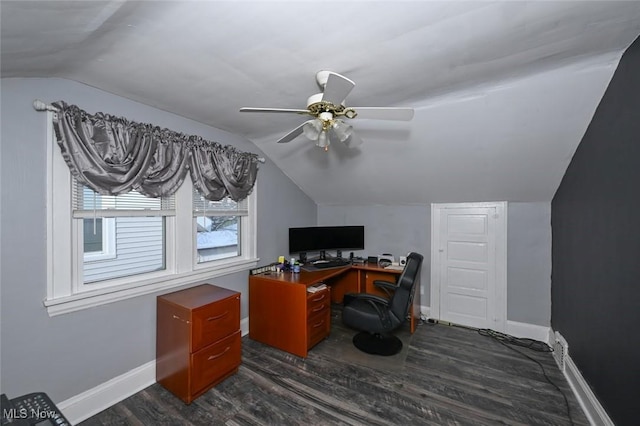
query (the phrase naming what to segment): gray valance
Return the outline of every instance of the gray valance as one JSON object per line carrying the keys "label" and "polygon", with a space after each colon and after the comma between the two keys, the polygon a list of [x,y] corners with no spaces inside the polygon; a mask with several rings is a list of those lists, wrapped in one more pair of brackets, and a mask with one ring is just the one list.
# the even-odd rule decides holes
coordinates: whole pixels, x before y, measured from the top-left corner
{"label": "gray valance", "polygon": [[60,101],[52,104],[58,111],[58,118],[54,125],[58,143],[64,159],[68,165],[73,176],[79,181],[100,194],[107,195],[118,195],[134,190],[152,198],[173,194],[180,186],[189,172],[195,188],[208,200],[217,201],[228,196],[236,202],[248,197],[256,181],[259,160],[257,155],[240,151],[233,147],[206,140],[198,136],[187,135],[149,124],[135,122],[103,113],[90,114],[75,106]]}

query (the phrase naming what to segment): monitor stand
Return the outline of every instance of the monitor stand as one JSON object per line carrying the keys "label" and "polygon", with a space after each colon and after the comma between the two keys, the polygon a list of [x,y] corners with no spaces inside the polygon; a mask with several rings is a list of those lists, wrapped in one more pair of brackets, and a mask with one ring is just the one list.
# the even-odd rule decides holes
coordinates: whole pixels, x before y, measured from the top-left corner
{"label": "monitor stand", "polygon": [[326,253],[323,249],[322,251],[320,251],[319,255],[319,259],[322,260],[326,260]]}

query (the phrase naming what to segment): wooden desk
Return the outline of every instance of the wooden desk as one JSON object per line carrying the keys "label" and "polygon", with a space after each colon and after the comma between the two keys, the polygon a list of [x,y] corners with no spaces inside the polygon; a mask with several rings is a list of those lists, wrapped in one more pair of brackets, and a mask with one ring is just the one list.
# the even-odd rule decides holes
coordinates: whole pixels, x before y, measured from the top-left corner
{"label": "wooden desk", "polygon": [[[344,294],[366,292],[386,297],[385,293],[373,286],[373,281],[380,280],[395,282],[401,271],[383,269],[377,266],[355,265],[341,268],[320,270],[311,272],[303,270],[296,274],[288,272],[277,274],[273,272],[250,276],[249,281],[249,336],[253,339],[301,357],[306,357],[310,349],[330,334],[330,302],[342,303]],[[420,318],[420,283],[416,283],[410,317],[411,332],[414,332]],[[326,283],[328,287],[324,292],[308,293],[306,288],[322,282]]]}

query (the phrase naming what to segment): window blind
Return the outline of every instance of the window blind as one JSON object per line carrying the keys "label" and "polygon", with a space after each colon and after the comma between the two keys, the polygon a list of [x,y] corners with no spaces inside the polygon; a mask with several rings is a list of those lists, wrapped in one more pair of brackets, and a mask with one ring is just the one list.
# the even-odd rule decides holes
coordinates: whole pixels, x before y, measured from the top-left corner
{"label": "window blind", "polygon": [[172,195],[168,197],[154,198],[147,197],[135,191],[131,191],[117,196],[101,195],[74,179],[73,180],[72,205],[74,218],[115,217],[171,216],[175,216],[175,197]]}
{"label": "window blind", "polygon": [[193,204],[193,217],[204,216],[248,216],[248,197],[239,202],[233,201],[231,198],[227,197],[219,201],[211,201],[207,200],[199,193],[194,189],[192,194]]}

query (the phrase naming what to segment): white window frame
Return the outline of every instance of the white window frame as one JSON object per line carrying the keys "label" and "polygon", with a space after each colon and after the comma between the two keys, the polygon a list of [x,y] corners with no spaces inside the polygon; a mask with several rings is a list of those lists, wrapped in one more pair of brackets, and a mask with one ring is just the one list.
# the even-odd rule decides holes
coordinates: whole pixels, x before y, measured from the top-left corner
{"label": "white window frame", "polygon": [[98,252],[84,252],[84,262],[92,262],[116,258],[116,229],[115,227],[116,223],[115,218],[102,218],[101,233],[102,231],[102,250]]}
{"label": "white window frame", "polygon": [[47,235],[47,295],[44,304],[50,316],[59,315],[159,291],[205,281],[216,277],[247,270],[256,266],[259,260],[257,254],[256,228],[257,222],[256,187],[248,198],[249,215],[241,219],[241,256],[198,265],[194,257],[195,234],[193,230],[193,214],[191,197],[192,185],[188,177],[175,194],[176,212],[174,217],[167,217],[166,238],[166,266],[165,270],[105,281],[95,287],[84,286],[78,279],[76,259],[81,258],[77,246],[82,239],[78,238],[79,228],[72,220],[72,180],[70,171],[58,148],[53,128],[54,112],[47,112],[47,209],[46,213]]}

